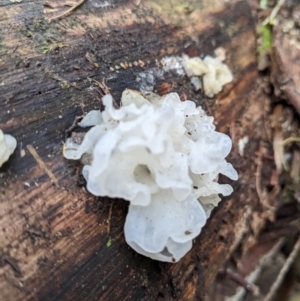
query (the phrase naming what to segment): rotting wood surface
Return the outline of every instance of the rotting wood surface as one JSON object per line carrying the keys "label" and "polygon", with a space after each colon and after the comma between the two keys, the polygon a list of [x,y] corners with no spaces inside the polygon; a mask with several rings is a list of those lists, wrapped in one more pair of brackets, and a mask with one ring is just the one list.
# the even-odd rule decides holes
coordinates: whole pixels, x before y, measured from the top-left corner
{"label": "rotting wood surface", "polygon": [[[300,54],[300,45],[295,38],[291,38],[289,32],[285,33],[280,25],[276,29],[273,35],[274,37],[274,50],[272,54],[272,62],[271,67],[272,73],[271,80],[275,88],[275,94],[278,98],[280,96],[287,99],[300,115],[300,89],[299,85],[300,79],[300,68],[299,64]],[[289,53],[289,55],[285,54]],[[299,7],[298,10],[300,11]]]}
{"label": "rotting wood surface", "polygon": [[[252,90],[257,77],[256,67],[254,23],[246,1],[228,1],[213,0],[189,1],[187,6],[178,0],[166,1],[105,1],[95,0],[87,1],[71,14],[51,23],[46,22],[44,1],[23,0],[19,3],[4,0],[0,9],[0,99],[0,128],[16,137],[19,143],[14,154],[0,170],[0,246],[1,250],[0,289],[3,300],[51,300],[55,301],[82,300],[202,300],[219,269],[230,255],[249,228],[253,211],[261,209],[255,188],[255,156],[263,131],[261,104]],[[100,106],[100,97],[93,80],[101,82],[103,77],[116,100],[125,88],[137,89],[149,85],[160,91],[171,90],[194,100],[215,117],[218,129],[231,135],[234,143],[233,151],[229,159],[239,171],[240,180],[233,184],[236,192],[220,204],[195,242],[192,250],[177,264],[160,263],[139,255],[129,248],[124,240],[123,227],[127,209],[126,201],[115,200],[110,212],[111,199],[94,198],[77,185],[78,169],[61,158],[65,130],[70,127],[76,116]],[[189,80],[173,71],[162,72],[160,78],[142,78],[152,68],[162,69],[156,62],[168,55],[212,55],[216,47],[223,47],[227,53],[227,62],[235,78],[214,101],[204,98],[202,94],[193,92]],[[247,135],[250,141],[243,158],[238,154],[237,140]]]}

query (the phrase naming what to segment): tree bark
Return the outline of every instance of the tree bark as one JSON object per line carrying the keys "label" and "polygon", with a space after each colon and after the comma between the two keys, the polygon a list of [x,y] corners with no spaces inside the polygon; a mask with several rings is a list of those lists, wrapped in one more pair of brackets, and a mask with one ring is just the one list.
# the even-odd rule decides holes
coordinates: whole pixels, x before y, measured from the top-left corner
{"label": "tree bark", "polygon": [[[48,19],[70,8],[50,2],[24,0],[19,2],[4,1],[0,9],[0,107],[0,128],[16,137],[18,145],[14,154],[0,170],[0,244],[1,250],[0,289],[3,300],[53,300],[57,301],[98,300],[203,300],[218,271],[250,228],[254,212],[260,212],[264,209],[257,195],[255,154],[264,135],[262,104],[254,88],[257,78],[255,50],[255,28],[247,1],[194,0],[184,5],[179,0],[165,1],[156,0],[142,1],[87,1],[69,14],[49,23]],[[143,84],[152,85],[160,93],[174,91],[193,99],[215,118],[218,130],[230,134],[234,145],[229,160],[238,170],[240,177],[233,185],[235,192],[221,202],[194,243],[193,249],[177,264],[160,263],[139,255],[129,248],[124,240],[123,227],[128,205],[125,201],[94,197],[77,184],[79,167],[64,160],[62,154],[62,144],[66,130],[72,125],[75,117],[102,105],[94,80],[100,82],[104,79],[116,101],[125,88],[141,89]],[[234,79],[213,101],[193,91],[189,79],[170,70],[145,83],[140,74],[163,69],[159,62],[163,57],[173,55],[212,55],[217,47],[223,47],[227,54],[226,63],[234,73]],[[238,140],[248,135],[249,141],[243,157],[238,152]],[[49,5],[54,8],[54,13],[49,13]]]}

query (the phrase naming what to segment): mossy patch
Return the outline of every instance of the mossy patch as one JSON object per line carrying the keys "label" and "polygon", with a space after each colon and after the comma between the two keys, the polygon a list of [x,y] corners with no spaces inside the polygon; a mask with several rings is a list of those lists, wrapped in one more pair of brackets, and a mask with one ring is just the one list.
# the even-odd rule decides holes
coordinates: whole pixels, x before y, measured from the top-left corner
{"label": "mossy patch", "polygon": [[259,52],[263,51],[264,53],[269,52],[272,48],[272,27],[269,25],[261,25],[258,30],[258,34],[261,38],[261,42],[259,46]]}

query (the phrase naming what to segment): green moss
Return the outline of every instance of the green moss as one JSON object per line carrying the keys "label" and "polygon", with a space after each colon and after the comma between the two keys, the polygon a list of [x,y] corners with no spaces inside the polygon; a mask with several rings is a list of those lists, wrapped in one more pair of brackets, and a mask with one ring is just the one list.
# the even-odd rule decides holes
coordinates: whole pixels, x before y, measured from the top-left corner
{"label": "green moss", "polygon": [[262,51],[266,53],[267,52],[269,52],[272,48],[272,27],[269,25],[261,25],[258,30],[258,33],[261,38],[261,43],[259,47],[260,52]]}
{"label": "green moss", "polygon": [[67,46],[62,43],[49,43],[46,41],[44,42],[45,46],[42,47],[42,52],[45,54],[52,51],[58,50]]}
{"label": "green moss", "polygon": [[110,247],[112,243],[112,241],[110,237],[106,244],[107,247]]}
{"label": "green moss", "polygon": [[272,48],[272,31],[271,26],[267,25],[261,27],[261,33],[263,40],[263,46],[265,50],[270,51]]}
{"label": "green moss", "polygon": [[25,26],[21,28],[20,31],[25,37],[31,38],[33,35],[32,31],[27,27]]}
{"label": "green moss", "polygon": [[36,34],[38,33],[41,34],[45,33],[50,27],[48,23],[43,19],[38,19],[34,21],[34,23],[21,27],[20,31],[24,36],[28,37],[32,37]]}
{"label": "green moss", "polygon": [[64,42],[62,35],[63,30],[59,30],[57,27],[53,26],[51,27],[48,22],[43,19],[36,19],[33,23],[24,26],[19,30],[24,36],[31,39],[33,47],[38,51],[45,54],[52,51],[61,49],[61,48],[65,47]]}
{"label": "green moss", "polygon": [[58,261],[57,259],[57,265],[61,265],[65,262],[64,261],[63,259],[59,259]]}
{"label": "green moss", "polygon": [[70,23],[69,23],[71,27],[74,27],[78,25],[80,23],[75,19],[71,19]]}
{"label": "green moss", "polygon": [[265,70],[270,64],[270,60],[269,56],[272,50],[272,42],[273,44],[272,37],[272,25],[269,24],[265,25],[260,24],[257,29],[258,40],[257,41],[257,50],[256,48],[258,59],[258,69],[261,70]]}
{"label": "green moss", "polygon": [[179,4],[174,7],[175,11],[179,12],[180,13],[190,14],[190,13],[194,11],[195,7],[194,4],[186,3],[185,2],[180,4]]}

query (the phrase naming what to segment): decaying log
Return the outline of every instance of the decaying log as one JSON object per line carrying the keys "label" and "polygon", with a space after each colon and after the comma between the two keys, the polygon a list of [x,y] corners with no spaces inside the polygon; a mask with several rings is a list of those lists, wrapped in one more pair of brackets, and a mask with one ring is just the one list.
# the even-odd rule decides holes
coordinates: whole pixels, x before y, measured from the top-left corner
{"label": "decaying log", "polygon": [[[283,18],[283,19],[275,28],[273,36],[274,40],[271,69],[272,73],[270,78],[275,89],[275,95],[286,99],[300,115],[300,67],[298,63],[300,56],[300,44],[297,40],[299,35],[292,35],[295,25],[292,18],[288,19]],[[295,16],[297,11],[299,15],[300,8],[299,6],[295,5]]]}
{"label": "decaying log", "polygon": [[[265,205],[258,197],[256,183],[256,152],[261,148],[260,141],[265,134],[263,122],[263,101],[253,88],[257,78],[255,51],[255,30],[249,7],[246,1],[195,0],[183,5],[180,1],[145,0],[132,2],[123,0],[106,1],[96,0],[87,1],[70,14],[50,23],[46,20],[67,9],[61,5],[50,13],[51,2],[23,0],[19,1],[7,1],[0,8],[0,108],[0,128],[16,137],[18,141],[16,152],[0,170],[0,289],[3,300],[50,300],[61,301],[90,300],[202,300],[218,271],[251,227],[254,212],[262,212]],[[77,182],[80,166],[71,164],[62,158],[62,145],[66,130],[71,126],[75,118],[92,109],[101,107],[99,90],[94,80],[100,82],[104,79],[115,99],[119,99],[124,88],[140,89],[151,86],[160,93],[175,91],[194,100],[213,116],[219,130],[231,135],[234,145],[229,160],[237,168],[240,175],[239,181],[233,184],[235,191],[232,196],[225,199],[213,214],[195,243],[191,252],[177,264],[160,263],[136,254],[124,241],[123,227],[128,205],[124,201],[93,197]],[[234,74],[234,79],[213,101],[193,91],[188,78],[170,70],[164,71],[159,61],[166,56],[187,54],[191,56],[213,54],[217,46],[226,49],[226,62]],[[238,141],[247,135],[249,139],[243,157],[239,154]],[[161,70],[159,78],[152,70]],[[270,169],[260,171],[269,175]]]}

